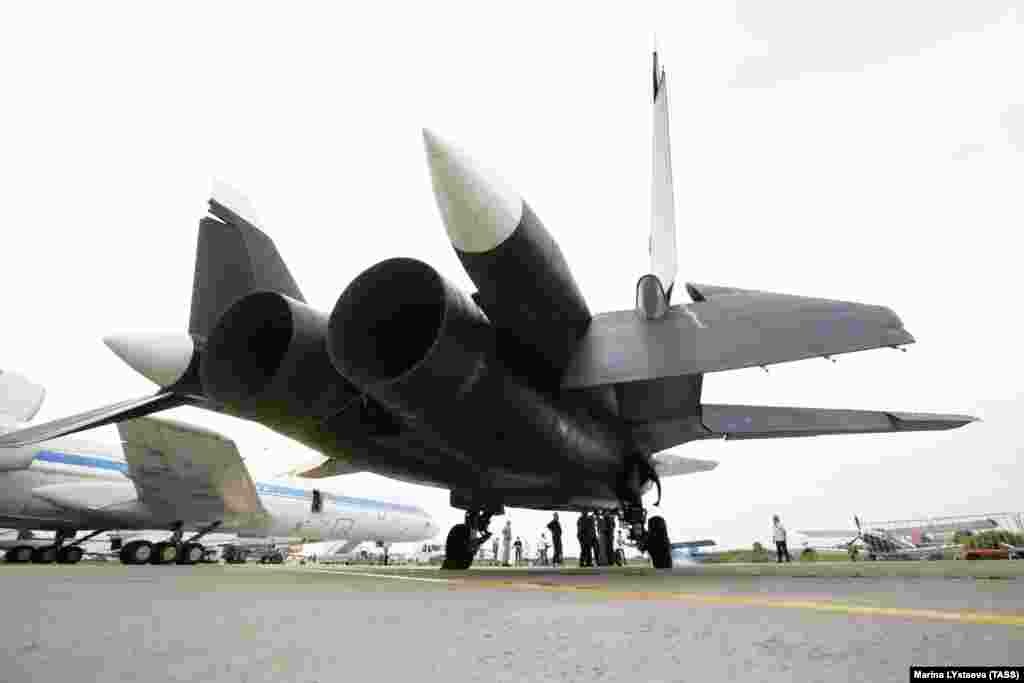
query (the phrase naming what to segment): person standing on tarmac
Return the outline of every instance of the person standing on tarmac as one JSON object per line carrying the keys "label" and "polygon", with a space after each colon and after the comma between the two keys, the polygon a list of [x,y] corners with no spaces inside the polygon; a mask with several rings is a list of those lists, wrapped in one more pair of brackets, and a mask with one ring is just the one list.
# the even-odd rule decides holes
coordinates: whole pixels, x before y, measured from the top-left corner
{"label": "person standing on tarmac", "polygon": [[523,546],[521,539],[517,536],[514,544],[515,554],[515,566],[520,566],[522,560]]}
{"label": "person standing on tarmac", "polygon": [[493,558],[493,562],[496,567],[499,563],[499,555],[500,541],[498,535],[494,535],[492,544]]}
{"label": "person standing on tarmac", "polygon": [[558,513],[554,512],[552,521],[548,523],[547,528],[551,533],[553,548],[552,564],[559,567],[562,563],[562,530],[558,518]]}
{"label": "person standing on tarmac", "polygon": [[597,535],[595,515],[588,513],[584,513],[583,518],[583,542],[585,549],[580,560],[585,560],[584,566],[595,566],[597,559],[596,554],[598,550],[597,541]]}
{"label": "person standing on tarmac", "polygon": [[588,566],[587,561],[588,548],[585,541],[584,528],[584,518],[587,513],[583,512],[577,517],[577,537],[580,547],[579,566],[581,567]]}
{"label": "person standing on tarmac", "polygon": [[615,564],[615,546],[614,542],[616,525],[614,515],[608,511],[598,516],[599,526],[600,542],[603,552],[602,560],[604,565],[610,566]]}
{"label": "person standing on tarmac", "polygon": [[504,544],[503,548],[502,565],[507,567],[511,566],[510,559],[512,540],[511,521],[507,520],[502,532],[502,536]]}
{"label": "person standing on tarmac", "polygon": [[782,563],[784,556],[787,563],[791,561],[787,546],[786,535],[786,531],[780,520],[779,515],[773,515],[773,538],[775,542],[777,550],[777,563]]}

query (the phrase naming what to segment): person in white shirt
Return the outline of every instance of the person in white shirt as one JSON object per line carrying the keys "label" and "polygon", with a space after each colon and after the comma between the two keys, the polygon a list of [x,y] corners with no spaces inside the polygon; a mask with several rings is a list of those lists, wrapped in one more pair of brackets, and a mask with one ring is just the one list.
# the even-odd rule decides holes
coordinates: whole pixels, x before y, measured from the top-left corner
{"label": "person in white shirt", "polygon": [[779,515],[773,515],[773,538],[775,542],[777,551],[777,562],[782,563],[784,557],[786,562],[792,562],[788,551],[786,539],[786,531],[780,520]]}

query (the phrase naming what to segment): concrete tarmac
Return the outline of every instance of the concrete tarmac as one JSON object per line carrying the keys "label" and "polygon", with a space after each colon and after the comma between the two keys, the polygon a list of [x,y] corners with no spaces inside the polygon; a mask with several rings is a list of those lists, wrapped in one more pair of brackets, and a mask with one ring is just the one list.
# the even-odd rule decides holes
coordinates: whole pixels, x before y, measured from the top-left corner
{"label": "concrete tarmac", "polygon": [[0,681],[337,681],[355,677],[385,680],[538,681],[906,681],[910,664],[1024,665],[1024,581],[1015,578],[973,579],[933,577],[731,576],[685,569],[669,573],[646,570],[564,572],[499,570],[452,573],[315,566],[79,566],[0,565],[4,618],[0,627]]}

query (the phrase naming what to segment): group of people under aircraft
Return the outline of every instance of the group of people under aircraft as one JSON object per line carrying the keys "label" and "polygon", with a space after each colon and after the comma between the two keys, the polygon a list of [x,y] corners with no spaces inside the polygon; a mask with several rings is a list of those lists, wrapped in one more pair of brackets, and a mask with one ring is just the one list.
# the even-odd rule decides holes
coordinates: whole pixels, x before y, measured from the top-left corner
{"label": "group of people under aircraft", "polygon": [[[615,514],[608,512],[582,512],[577,519],[577,537],[580,547],[579,567],[621,565],[625,563],[625,543],[621,529],[616,529]],[[491,556],[495,565],[510,567],[523,565],[529,548],[520,536],[513,536],[511,521],[507,519],[500,533],[494,535],[491,544]],[[535,564],[543,566],[562,566],[564,562],[564,552],[561,523],[556,511],[535,546]],[[484,559],[484,549],[481,545],[480,559]],[[549,548],[551,552],[550,559],[548,554]],[[550,543],[547,537],[550,532]]]}

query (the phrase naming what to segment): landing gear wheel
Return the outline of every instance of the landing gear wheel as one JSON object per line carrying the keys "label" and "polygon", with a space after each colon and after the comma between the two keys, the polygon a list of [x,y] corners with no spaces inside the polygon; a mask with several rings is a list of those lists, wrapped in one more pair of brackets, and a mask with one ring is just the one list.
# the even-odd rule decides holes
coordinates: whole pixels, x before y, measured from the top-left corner
{"label": "landing gear wheel", "polygon": [[169,542],[158,542],[152,546],[153,551],[150,560],[151,564],[165,564],[172,563],[176,560],[178,553],[178,549],[176,544]]}
{"label": "landing gear wheel", "polygon": [[82,558],[84,551],[78,546],[69,546],[67,547],[62,547],[57,554],[57,562],[61,564],[77,564]]}
{"label": "landing gear wheel", "polygon": [[442,569],[451,569],[464,570],[469,568],[472,564],[473,556],[470,545],[470,530],[467,524],[457,524],[452,527],[447,537],[445,549],[445,558],[442,565]]}
{"label": "landing gear wheel", "polygon": [[31,562],[38,564],[50,564],[55,562],[57,558],[57,550],[55,546],[45,546],[33,550],[31,556]]}
{"label": "landing gear wheel", "polygon": [[673,566],[671,554],[671,547],[665,522],[662,517],[651,517],[648,521],[648,536],[646,546],[654,567],[658,569],[671,569]]}
{"label": "landing gear wheel", "polygon": [[227,564],[243,564],[247,561],[248,551],[243,549],[229,547],[224,550],[223,556]]}
{"label": "landing gear wheel", "polygon": [[204,553],[204,549],[199,543],[184,543],[181,547],[177,555],[177,563],[183,565],[191,565],[199,563],[202,559]]}
{"label": "landing gear wheel", "polygon": [[5,554],[5,561],[11,563],[27,563],[31,561],[33,548],[28,546],[20,546],[8,550]]}
{"label": "landing gear wheel", "polygon": [[119,556],[122,563],[128,565],[140,565],[148,563],[153,555],[153,545],[147,541],[133,541],[122,546]]}

